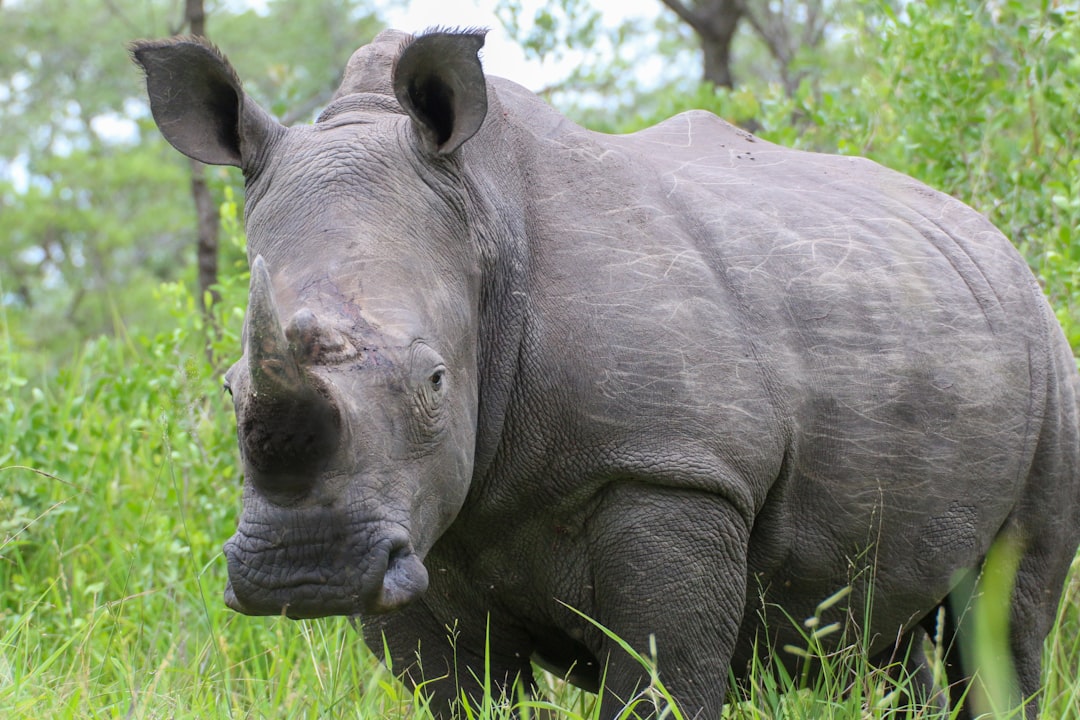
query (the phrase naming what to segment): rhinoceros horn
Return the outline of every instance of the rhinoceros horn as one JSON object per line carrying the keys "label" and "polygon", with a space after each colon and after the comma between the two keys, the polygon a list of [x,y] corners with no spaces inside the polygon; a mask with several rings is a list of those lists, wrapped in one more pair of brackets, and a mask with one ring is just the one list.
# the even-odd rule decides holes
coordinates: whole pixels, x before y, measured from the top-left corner
{"label": "rhinoceros horn", "polygon": [[330,456],[339,438],[339,416],[333,402],[320,392],[301,366],[303,349],[290,344],[281,323],[274,297],[269,273],[261,257],[256,257],[252,267],[246,334],[247,363],[250,377],[250,394],[238,415],[238,430],[243,454],[257,471],[251,476],[253,482],[265,492],[287,492],[294,495],[309,490],[316,476],[309,470]]}
{"label": "rhinoceros horn", "polygon": [[253,397],[269,400],[283,400],[292,397],[298,399],[311,393],[285,335],[274,299],[270,275],[260,254],[252,263],[247,323],[248,361]]}

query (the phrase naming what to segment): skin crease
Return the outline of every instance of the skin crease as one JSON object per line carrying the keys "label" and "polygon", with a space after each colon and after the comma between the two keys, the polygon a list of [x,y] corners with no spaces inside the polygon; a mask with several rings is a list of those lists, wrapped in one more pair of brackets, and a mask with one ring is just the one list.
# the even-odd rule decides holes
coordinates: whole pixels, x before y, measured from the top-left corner
{"label": "skin crease", "polygon": [[[248,98],[220,53],[194,39],[137,43],[132,53],[146,72],[153,116],[167,139],[192,158],[243,168],[252,284],[242,359],[228,372],[245,470],[244,507],[236,535],[227,544],[230,606],[248,614],[361,615],[365,639],[409,684],[423,684],[437,713],[451,713],[460,691],[475,699],[486,667],[497,690],[532,681],[530,658],[591,690],[604,675],[603,715],[615,716],[648,682],[641,668],[580,613],[594,619],[643,652],[655,647],[660,675],[687,716],[718,717],[730,673],[743,678],[757,646],[803,643],[793,623],[843,587],[852,591],[820,620],[846,624],[884,662],[920,645],[944,605],[947,637],[966,599],[964,585],[996,540],[1019,550],[1009,646],[1023,697],[1038,690],[1042,646],[1080,537],[1076,369],[1069,348],[1023,259],[989,222],[953,199],[865,160],[797,152],[763,142],[703,112],[687,113],[631,136],[605,136],[580,129],[513,82],[483,76],[477,56],[483,35],[437,31],[415,38],[388,31],[356,53],[332,103],[314,126],[282,128]],[[958,650],[946,657],[954,703],[967,687]],[[924,667],[921,694],[935,693]]]}

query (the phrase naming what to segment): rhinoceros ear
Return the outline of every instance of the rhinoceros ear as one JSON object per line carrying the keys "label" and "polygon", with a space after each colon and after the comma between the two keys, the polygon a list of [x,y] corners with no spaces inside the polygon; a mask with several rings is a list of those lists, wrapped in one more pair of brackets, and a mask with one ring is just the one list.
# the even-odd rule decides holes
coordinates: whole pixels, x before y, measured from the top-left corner
{"label": "rhinoceros ear", "polygon": [[247,167],[256,155],[258,149],[283,128],[244,94],[234,69],[218,50],[199,38],[177,38],[157,41],[139,41],[129,46],[133,58],[146,74],[147,88],[153,117],[164,137],[182,154],[208,164]]}
{"label": "rhinoceros ear", "polygon": [[410,116],[428,148],[439,155],[449,155],[475,134],[482,124],[487,111],[486,85],[478,52],[482,48],[486,31],[445,32],[434,31],[417,37],[403,49],[394,67],[392,83],[398,101]]}

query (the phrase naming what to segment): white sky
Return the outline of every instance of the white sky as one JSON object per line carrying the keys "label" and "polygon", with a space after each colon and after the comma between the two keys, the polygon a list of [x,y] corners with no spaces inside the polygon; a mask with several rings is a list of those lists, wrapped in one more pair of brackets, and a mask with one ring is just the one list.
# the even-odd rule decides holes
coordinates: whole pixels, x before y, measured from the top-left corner
{"label": "white sky", "polygon": [[[557,66],[526,59],[524,53],[505,32],[494,12],[495,0],[392,0],[381,7],[380,14],[390,27],[413,33],[435,26],[464,27],[478,26],[490,28],[481,56],[487,73],[505,77],[534,90],[547,86],[562,78],[566,73]],[[614,26],[623,19],[633,17],[657,17],[662,7],[660,0],[593,0],[592,5],[602,13],[604,25]],[[520,0],[523,10],[521,14],[524,21],[530,21],[536,10],[544,4],[544,0]]]}

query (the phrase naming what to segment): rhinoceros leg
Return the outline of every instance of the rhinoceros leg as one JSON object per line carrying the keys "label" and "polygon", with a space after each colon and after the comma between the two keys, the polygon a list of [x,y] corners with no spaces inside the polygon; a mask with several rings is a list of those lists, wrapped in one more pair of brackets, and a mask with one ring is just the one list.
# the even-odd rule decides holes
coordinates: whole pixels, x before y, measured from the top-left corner
{"label": "rhinoceros leg", "polygon": [[971,595],[973,588],[973,580],[969,577],[963,579],[941,606],[940,626],[930,624],[930,618],[923,622],[927,632],[933,634],[942,645],[942,660],[948,684],[947,695],[952,718],[956,720],[969,720],[973,717],[968,699],[970,680],[962,654],[962,646],[965,641],[960,632],[960,618],[970,612]]}
{"label": "rhinoceros leg", "polygon": [[[611,485],[589,525],[595,620],[649,659],[653,647],[659,678],[686,717],[719,718],[727,690],[728,668],[742,614],[745,594],[748,523],[722,498],[700,492],[622,482]],[[595,652],[601,663],[607,662],[601,717],[618,717],[625,706],[633,704],[636,716],[659,714],[650,707],[650,699],[661,699],[650,686],[650,671],[606,635],[601,635]]]}
{"label": "rhinoceros leg", "polygon": [[484,647],[487,642],[504,644],[520,640],[511,631],[488,624],[483,620],[445,623],[440,620],[420,601],[389,614],[364,619],[362,628],[366,644],[411,689],[419,688],[428,701],[431,712],[436,718],[460,718],[468,716],[460,708],[461,697],[468,697],[475,708],[483,701],[486,681],[495,700],[501,697],[513,699],[517,688],[525,688],[527,692],[535,689],[535,683],[527,656],[501,651],[499,647]]}
{"label": "rhinoceros leg", "polygon": [[1051,553],[1043,545],[1048,536],[1044,535],[1021,558],[1017,570],[1012,600],[1010,642],[1020,695],[1027,703],[1025,707],[1027,720],[1034,720],[1039,716],[1042,682],[1042,658],[1045,639],[1054,625],[1062,590],[1073,555],[1055,547]]}
{"label": "rhinoceros leg", "polygon": [[919,625],[915,626],[900,638],[894,646],[883,652],[871,661],[873,665],[884,669],[894,681],[899,683],[904,695],[898,706],[906,709],[909,717],[922,717],[921,708],[928,706],[944,711],[948,709],[947,690],[937,686],[924,646],[927,635],[935,633],[937,613],[933,612]]}
{"label": "rhinoceros leg", "polygon": [[1011,597],[1009,642],[1021,697],[1027,702],[1025,708],[1027,720],[1035,720],[1039,714],[1043,644],[1056,619],[1060,599],[1080,538],[1080,387],[1077,382],[1073,352],[1059,333],[1053,333],[1057,351],[1051,362],[1047,385],[1047,402],[1042,414],[1042,426],[1034,459],[1020,503],[1005,526],[1020,552]]}
{"label": "rhinoceros leg", "polygon": [[[1068,557],[1068,553],[1050,552],[1044,547],[1046,537],[1025,544],[1014,566],[1006,570],[1015,573],[1011,598],[992,598],[970,578],[959,584],[946,601],[945,627],[942,634],[945,645],[945,667],[949,683],[950,704],[955,720],[971,720],[976,713],[991,710],[989,696],[994,696],[998,702],[1007,701],[1008,708],[997,707],[996,711],[1008,711],[1023,702],[1026,720],[1036,720],[1039,716],[1043,643],[1055,620],[1057,606],[1069,563],[1047,562],[1047,558]],[[1009,603],[1008,656],[992,658],[983,653],[977,655],[974,616],[976,602]],[[1008,663],[1015,674],[1016,686],[1012,691],[998,686],[983,688],[982,679],[992,676],[981,670],[974,681],[971,670],[979,662]],[[1014,531],[1002,535],[1008,543],[1018,542]],[[993,571],[983,567],[980,576]],[[1051,532],[1051,538],[1057,539],[1057,534]]]}

